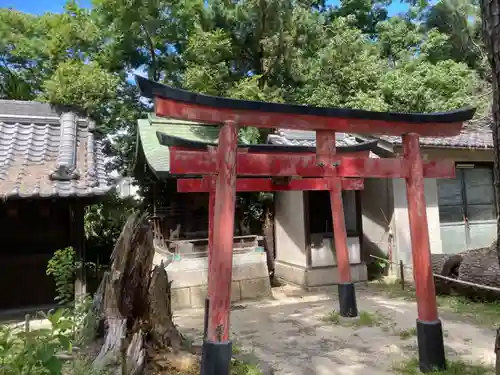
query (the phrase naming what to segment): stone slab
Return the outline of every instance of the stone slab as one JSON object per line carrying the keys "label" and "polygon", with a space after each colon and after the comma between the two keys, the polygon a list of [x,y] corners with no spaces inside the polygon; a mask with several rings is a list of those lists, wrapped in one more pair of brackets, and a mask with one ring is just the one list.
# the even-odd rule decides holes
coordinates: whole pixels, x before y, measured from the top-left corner
{"label": "stone slab", "polygon": [[241,299],[254,299],[267,297],[271,295],[271,288],[269,276],[264,278],[250,279],[240,281],[241,293]]}
{"label": "stone slab", "polygon": [[[277,277],[294,284],[306,287],[338,284],[339,280],[338,275],[338,270],[336,266],[316,268],[306,268],[277,261],[275,265],[275,273]],[[358,282],[367,281],[367,271],[366,266],[363,262],[358,264],[351,264],[351,273],[353,282]]]}
{"label": "stone slab", "polygon": [[[208,259],[205,257],[201,258],[184,259],[169,264],[166,269],[172,284],[172,288],[178,288],[207,285],[208,279]],[[268,277],[268,272],[265,252],[250,252],[243,254],[235,254],[233,258],[233,269],[232,280],[236,281],[266,277]],[[160,260],[160,256],[156,255],[156,260],[159,264]]]}
{"label": "stone slab", "polygon": [[[248,280],[234,281],[232,282],[231,291],[231,302],[236,302],[242,300],[257,299],[266,297],[271,295],[271,289],[269,277],[261,278]],[[204,306],[207,293],[207,285],[200,285],[202,286],[197,286],[178,288],[174,288],[171,290],[172,294],[172,305],[173,309],[179,309],[196,307],[200,307]]]}

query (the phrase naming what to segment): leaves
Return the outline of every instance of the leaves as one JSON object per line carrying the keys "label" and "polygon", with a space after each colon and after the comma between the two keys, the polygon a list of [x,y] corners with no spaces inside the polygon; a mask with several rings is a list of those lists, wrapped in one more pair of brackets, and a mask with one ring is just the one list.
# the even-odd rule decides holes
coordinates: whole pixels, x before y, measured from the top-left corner
{"label": "leaves", "polygon": [[[369,109],[383,111],[426,111],[443,110],[466,104],[479,105],[478,117],[484,115],[489,99],[489,75],[481,41],[477,3],[469,0],[445,0],[432,5],[425,1],[408,1],[413,6],[407,13],[388,17],[386,0],[343,0],[335,7],[318,0],[245,0],[234,2],[219,0],[95,0],[92,9],[83,9],[71,0],[61,14],[30,15],[8,9],[0,9],[0,97],[16,99],[39,99],[62,105],[74,106],[95,119],[101,131],[106,135],[106,153],[111,157],[107,167],[128,174],[134,158],[136,120],[144,116],[147,105],[139,101],[138,92],[130,78],[134,72],[146,73],[150,78],[199,92],[243,99]],[[253,129],[241,129],[239,139],[249,142],[264,141],[266,133]]]}
{"label": "leaves", "polygon": [[116,99],[119,82],[119,77],[108,72],[101,67],[98,63],[94,62],[85,63],[79,60],[71,60],[62,63],[58,66],[53,75],[46,80],[43,85],[43,93],[38,97],[51,103],[56,103],[60,105],[72,106],[84,110],[87,116],[102,118],[108,101]]}
{"label": "leaves", "polygon": [[[0,325],[0,375],[60,375],[63,367],[63,360],[58,355],[63,352],[72,352],[73,343],[79,344],[84,342],[78,333],[75,338],[75,333],[84,332],[87,324],[86,320],[90,315],[91,298],[86,296],[82,304],[77,304],[75,309],[60,308],[45,315],[41,313],[51,324],[50,328],[38,329],[26,332],[8,325]],[[83,374],[89,374],[89,368],[85,369],[82,367],[79,371]],[[92,320],[95,324],[95,315]]]}
{"label": "leaves", "polygon": [[[72,247],[66,247],[68,248],[58,250],[54,253],[53,257],[49,260],[46,271],[46,274],[53,277],[56,285],[56,294],[57,292],[56,300],[63,304],[65,304],[73,301],[74,297],[74,280],[76,271],[74,258],[75,253]],[[47,319],[53,324],[57,323],[61,317],[58,315],[63,310],[59,310],[52,314],[48,314]]]}

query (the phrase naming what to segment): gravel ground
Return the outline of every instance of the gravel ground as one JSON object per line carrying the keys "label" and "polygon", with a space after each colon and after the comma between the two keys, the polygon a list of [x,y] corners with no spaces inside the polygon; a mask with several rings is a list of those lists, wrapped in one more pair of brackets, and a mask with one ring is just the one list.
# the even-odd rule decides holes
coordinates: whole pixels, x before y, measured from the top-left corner
{"label": "gravel ground", "polygon": [[[361,320],[340,319],[334,311],[339,304],[335,292],[306,293],[290,286],[273,289],[273,299],[255,302],[242,303],[231,313],[232,340],[245,351],[252,352],[258,359],[272,365],[278,375],[354,375],[369,374],[373,375],[394,374],[393,366],[417,355],[417,346],[415,333],[416,303],[385,297],[366,287],[358,287],[357,292]],[[489,365],[494,363],[493,345],[496,331],[455,320],[446,313],[446,319],[442,319],[448,360],[456,359]],[[203,309],[191,309],[176,312],[175,322],[183,333],[201,342],[203,326]]]}

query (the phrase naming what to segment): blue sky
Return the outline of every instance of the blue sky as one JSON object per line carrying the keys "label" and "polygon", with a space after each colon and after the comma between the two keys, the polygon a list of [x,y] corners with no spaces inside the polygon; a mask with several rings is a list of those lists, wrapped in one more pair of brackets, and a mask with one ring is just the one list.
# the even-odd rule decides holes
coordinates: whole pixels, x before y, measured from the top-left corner
{"label": "blue sky", "polygon": [[[65,4],[66,0],[0,0],[0,8],[5,7],[10,7],[25,12],[36,14],[40,14],[46,12],[60,12]],[[400,0],[394,0],[392,5],[388,8],[391,15],[407,10],[407,4],[401,3]],[[79,4],[86,7],[90,7],[91,0],[78,0]],[[338,2],[338,0],[332,0],[332,4]]]}

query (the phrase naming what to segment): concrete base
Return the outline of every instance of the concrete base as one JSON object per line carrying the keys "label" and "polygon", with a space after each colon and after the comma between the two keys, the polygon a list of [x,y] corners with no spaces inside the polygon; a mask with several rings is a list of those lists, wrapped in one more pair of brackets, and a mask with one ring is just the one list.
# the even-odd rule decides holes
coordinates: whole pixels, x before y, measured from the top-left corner
{"label": "concrete base", "polygon": [[[208,260],[206,256],[199,258],[185,258],[179,261],[175,261],[168,265],[166,269],[170,280],[172,281],[171,291],[172,295],[172,305],[174,309],[203,306],[207,295],[208,265]],[[231,293],[231,298],[232,302],[243,300],[267,297],[271,295],[271,287],[268,273],[265,253],[254,251],[249,253],[235,254],[233,257],[233,277]],[[163,257],[162,254],[155,253],[154,264],[160,264]]]}
{"label": "concrete base", "polygon": [[[332,266],[317,268],[308,268],[289,264],[279,261],[275,261],[275,273],[276,277],[300,286],[307,287],[334,285],[339,283],[338,271],[336,266]],[[353,282],[358,282],[367,281],[367,269],[365,263],[361,263],[357,264],[351,264],[351,274]]]}

